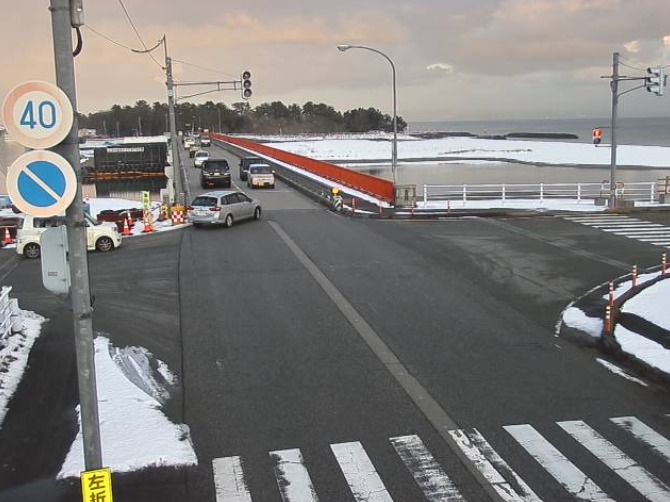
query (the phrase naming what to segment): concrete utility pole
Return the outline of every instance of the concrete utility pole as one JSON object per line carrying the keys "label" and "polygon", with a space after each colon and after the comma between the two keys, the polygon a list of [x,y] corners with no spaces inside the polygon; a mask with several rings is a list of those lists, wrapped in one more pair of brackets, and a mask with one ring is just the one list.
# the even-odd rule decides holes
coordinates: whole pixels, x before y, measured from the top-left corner
{"label": "concrete utility pole", "polygon": [[172,60],[168,55],[167,43],[166,36],[163,36],[163,43],[165,54],[166,81],[168,96],[169,120],[172,156],[173,174],[175,181],[175,202],[179,205],[185,204],[182,182],[182,172],[177,140],[175,110],[174,83],[172,69]]}
{"label": "concrete utility pole", "polygon": [[[102,461],[94,357],[92,318],[92,312],[87,255],[87,239],[81,185],[78,181],[74,199],[66,211],[67,234],[69,251],[68,257],[71,273],[71,302],[74,321],[74,326],[83,440],[84,446],[85,466],[87,470],[102,468]],[[75,114],[72,129],[64,141],[53,149],[70,163],[75,171],[77,179],[81,179],[75,80],[72,38],[72,20],[70,4],[71,0],[50,0],[56,75],[57,84],[70,99]]]}
{"label": "concrete utility pole", "polygon": [[617,118],[619,95],[618,91],[619,73],[619,52],[613,52],[613,62],[612,79],[610,84],[612,93],[611,120],[610,128],[611,134],[611,152],[610,175],[610,190],[608,207],[613,210],[616,206],[616,173],[617,151],[617,139],[616,135],[617,131]]}

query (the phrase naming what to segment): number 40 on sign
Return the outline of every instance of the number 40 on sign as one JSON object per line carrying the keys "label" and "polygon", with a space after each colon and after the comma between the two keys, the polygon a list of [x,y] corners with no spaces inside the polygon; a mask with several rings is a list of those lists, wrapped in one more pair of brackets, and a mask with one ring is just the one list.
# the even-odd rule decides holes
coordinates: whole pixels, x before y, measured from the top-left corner
{"label": "number 40 on sign", "polygon": [[69,133],[73,124],[74,115],[72,106],[68,98],[62,90],[53,84],[40,81],[29,81],[21,84],[12,89],[4,100],[2,111],[2,116],[5,126],[14,140],[29,148],[36,149],[45,149],[53,147],[63,141]]}

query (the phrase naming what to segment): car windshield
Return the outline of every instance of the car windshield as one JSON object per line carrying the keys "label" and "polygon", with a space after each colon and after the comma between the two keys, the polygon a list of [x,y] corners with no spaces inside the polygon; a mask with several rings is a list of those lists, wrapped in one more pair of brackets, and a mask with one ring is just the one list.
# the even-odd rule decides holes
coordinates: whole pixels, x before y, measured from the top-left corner
{"label": "car windshield", "polygon": [[252,165],[250,168],[250,173],[255,174],[270,174],[273,172],[272,171],[269,165]]}
{"label": "car windshield", "polygon": [[205,196],[197,196],[193,201],[191,205],[193,206],[208,207],[212,207],[217,205],[217,200],[215,197]]}

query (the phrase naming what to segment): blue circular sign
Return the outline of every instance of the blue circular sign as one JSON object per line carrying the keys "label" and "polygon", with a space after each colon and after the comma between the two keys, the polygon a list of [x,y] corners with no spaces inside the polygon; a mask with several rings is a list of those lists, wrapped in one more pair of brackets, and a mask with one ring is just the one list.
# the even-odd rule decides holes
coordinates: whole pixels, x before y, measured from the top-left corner
{"label": "blue circular sign", "polygon": [[7,190],[15,205],[24,213],[41,217],[53,216],[63,212],[71,203],[75,196],[77,185],[76,175],[71,165],[61,156],[53,152],[41,150],[35,150],[22,155],[10,166],[7,176]]}
{"label": "blue circular sign", "polygon": [[37,207],[48,207],[53,205],[64,195],[66,186],[64,176],[60,169],[55,165],[47,161],[35,161],[26,165],[24,170],[19,174],[17,182],[19,191],[28,202]]}

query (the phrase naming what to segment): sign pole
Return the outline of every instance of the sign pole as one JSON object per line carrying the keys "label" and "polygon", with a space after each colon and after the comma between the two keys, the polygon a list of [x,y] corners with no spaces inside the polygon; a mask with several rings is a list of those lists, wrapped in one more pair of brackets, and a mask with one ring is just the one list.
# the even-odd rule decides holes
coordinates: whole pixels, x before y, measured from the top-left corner
{"label": "sign pole", "polygon": [[[102,460],[95,372],[91,300],[86,241],[86,227],[81,186],[78,182],[74,199],[66,211],[66,216],[71,277],[71,295],[77,363],[83,441],[86,471],[102,468]],[[62,155],[75,169],[77,180],[81,180],[75,81],[72,39],[72,25],[70,0],[50,0],[56,75],[57,84],[69,98],[75,113],[73,125],[66,139],[53,149]]]}

